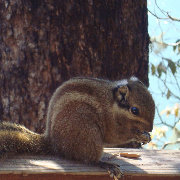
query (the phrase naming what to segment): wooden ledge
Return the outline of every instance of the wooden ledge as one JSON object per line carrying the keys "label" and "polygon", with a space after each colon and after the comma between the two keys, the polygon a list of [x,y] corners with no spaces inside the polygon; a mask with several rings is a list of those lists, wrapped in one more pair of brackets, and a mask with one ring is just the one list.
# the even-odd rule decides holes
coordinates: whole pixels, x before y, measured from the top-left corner
{"label": "wooden ledge", "polygon": [[[0,180],[11,180],[9,179],[18,180],[16,179],[31,180],[35,179],[38,180],[48,180],[52,179],[54,180],[58,179],[69,180],[73,179],[77,180],[84,179],[88,180],[91,179],[111,179],[106,171],[102,168],[91,165],[86,165],[66,160],[62,158],[58,158],[53,156],[20,156],[16,157],[10,157],[6,159],[0,159]],[[103,156],[101,160],[120,165],[119,166],[124,175],[122,179],[132,180],[143,179],[147,180],[151,180],[155,179],[160,180],[176,180],[180,179],[180,151],[176,150],[155,150],[133,149],[124,149],[114,148],[106,148]],[[140,155],[138,159],[127,158],[119,156],[119,153],[131,153]]]}

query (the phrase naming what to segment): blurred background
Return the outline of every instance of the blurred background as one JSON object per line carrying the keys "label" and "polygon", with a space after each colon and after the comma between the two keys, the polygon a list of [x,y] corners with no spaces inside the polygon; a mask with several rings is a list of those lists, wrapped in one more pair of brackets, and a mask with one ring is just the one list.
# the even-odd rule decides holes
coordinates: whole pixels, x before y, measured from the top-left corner
{"label": "blurred background", "polygon": [[149,74],[150,86],[149,88],[155,100],[156,104],[156,113],[153,131],[152,132],[152,141],[144,148],[153,149],[180,149],[180,68],[179,70],[180,64],[180,13],[179,9],[180,5],[180,0],[148,0],[148,19],[149,23],[148,28],[150,38],[149,59],[150,63],[149,68]]}

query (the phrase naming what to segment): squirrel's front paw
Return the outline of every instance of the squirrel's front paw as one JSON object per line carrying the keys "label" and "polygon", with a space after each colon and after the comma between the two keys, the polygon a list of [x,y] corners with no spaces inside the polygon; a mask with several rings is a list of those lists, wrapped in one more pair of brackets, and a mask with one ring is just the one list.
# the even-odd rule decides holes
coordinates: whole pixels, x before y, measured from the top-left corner
{"label": "squirrel's front paw", "polygon": [[151,137],[149,133],[145,131],[143,132],[138,131],[136,139],[136,141],[143,144],[143,145],[149,143],[151,141]]}
{"label": "squirrel's front paw", "polygon": [[100,166],[100,167],[106,170],[107,170],[107,171],[111,178],[114,178],[112,179],[116,180],[120,179],[123,175],[122,171],[121,170],[119,165],[110,163],[111,162],[105,162],[101,161],[98,163]]}

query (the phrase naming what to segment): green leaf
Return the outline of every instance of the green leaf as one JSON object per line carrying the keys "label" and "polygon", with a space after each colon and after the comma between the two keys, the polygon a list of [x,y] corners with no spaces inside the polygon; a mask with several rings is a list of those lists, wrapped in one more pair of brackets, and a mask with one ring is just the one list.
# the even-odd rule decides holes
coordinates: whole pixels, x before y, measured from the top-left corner
{"label": "green leaf", "polygon": [[180,67],[180,58],[177,63],[177,66]]}
{"label": "green leaf", "polygon": [[174,47],[173,45],[173,50],[175,53],[177,46],[176,45]]}
{"label": "green leaf", "polygon": [[180,130],[179,132],[178,128],[174,127],[173,131],[172,135],[173,133],[173,138],[171,138],[175,141],[179,139],[180,137]]}
{"label": "green leaf", "polygon": [[172,60],[168,59],[168,65],[171,70],[172,74],[174,75],[176,72],[176,66],[174,62]]}
{"label": "green leaf", "polygon": [[164,73],[166,74],[167,70],[166,72],[166,68],[161,62],[157,67],[157,71],[160,78],[163,72]]}
{"label": "green leaf", "polygon": [[169,90],[169,88],[166,96],[168,100],[169,99],[171,95],[171,92]]}
{"label": "green leaf", "polygon": [[151,71],[152,75],[155,75],[156,71],[156,68],[153,63],[151,66]]}
{"label": "green leaf", "polygon": [[177,42],[176,43],[180,42],[180,39],[179,39],[175,41]]}
{"label": "green leaf", "polygon": [[178,46],[178,53],[176,54],[179,54],[180,52],[180,43]]}

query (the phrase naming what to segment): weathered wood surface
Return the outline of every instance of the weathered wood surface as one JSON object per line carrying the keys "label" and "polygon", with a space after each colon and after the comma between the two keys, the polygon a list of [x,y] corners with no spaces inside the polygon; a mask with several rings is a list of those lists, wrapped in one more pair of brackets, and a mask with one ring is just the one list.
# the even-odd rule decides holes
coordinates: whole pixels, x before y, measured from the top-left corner
{"label": "weathered wood surface", "polygon": [[[58,179],[58,177],[62,177],[66,179],[74,179],[79,177],[79,179],[83,178],[88,179],[94,177],[93,179],[109,179],[108,173],[103,169],[99,167],[91,165],[86,165],[79,163],[52,156],[20,156],[16,157],[5,158],[0,161],[0,180],[5,179],[9,179],[15,177],[19,177],[19,175],[25,179],[33,179],[33,175],[38,175],[42,177],[37,179],[49,179],[53,178]],[[153,179],[153,177],[159,177],[156,179],[180,179],[180,151],[176,150],[154,150],[132,149],[126,149],[106,148],[102,160],[112,163],[120,165],[120,168],[124,175],[124,178],[127,179],[130,177],[135,179],[137,178],[144,179]],[[136,159],[132,159],[119,156],[120,152],[127,153],[125,152],[131,153],[140,154],[140,157]],[[14,179],[20,179],[16,178]]]}

